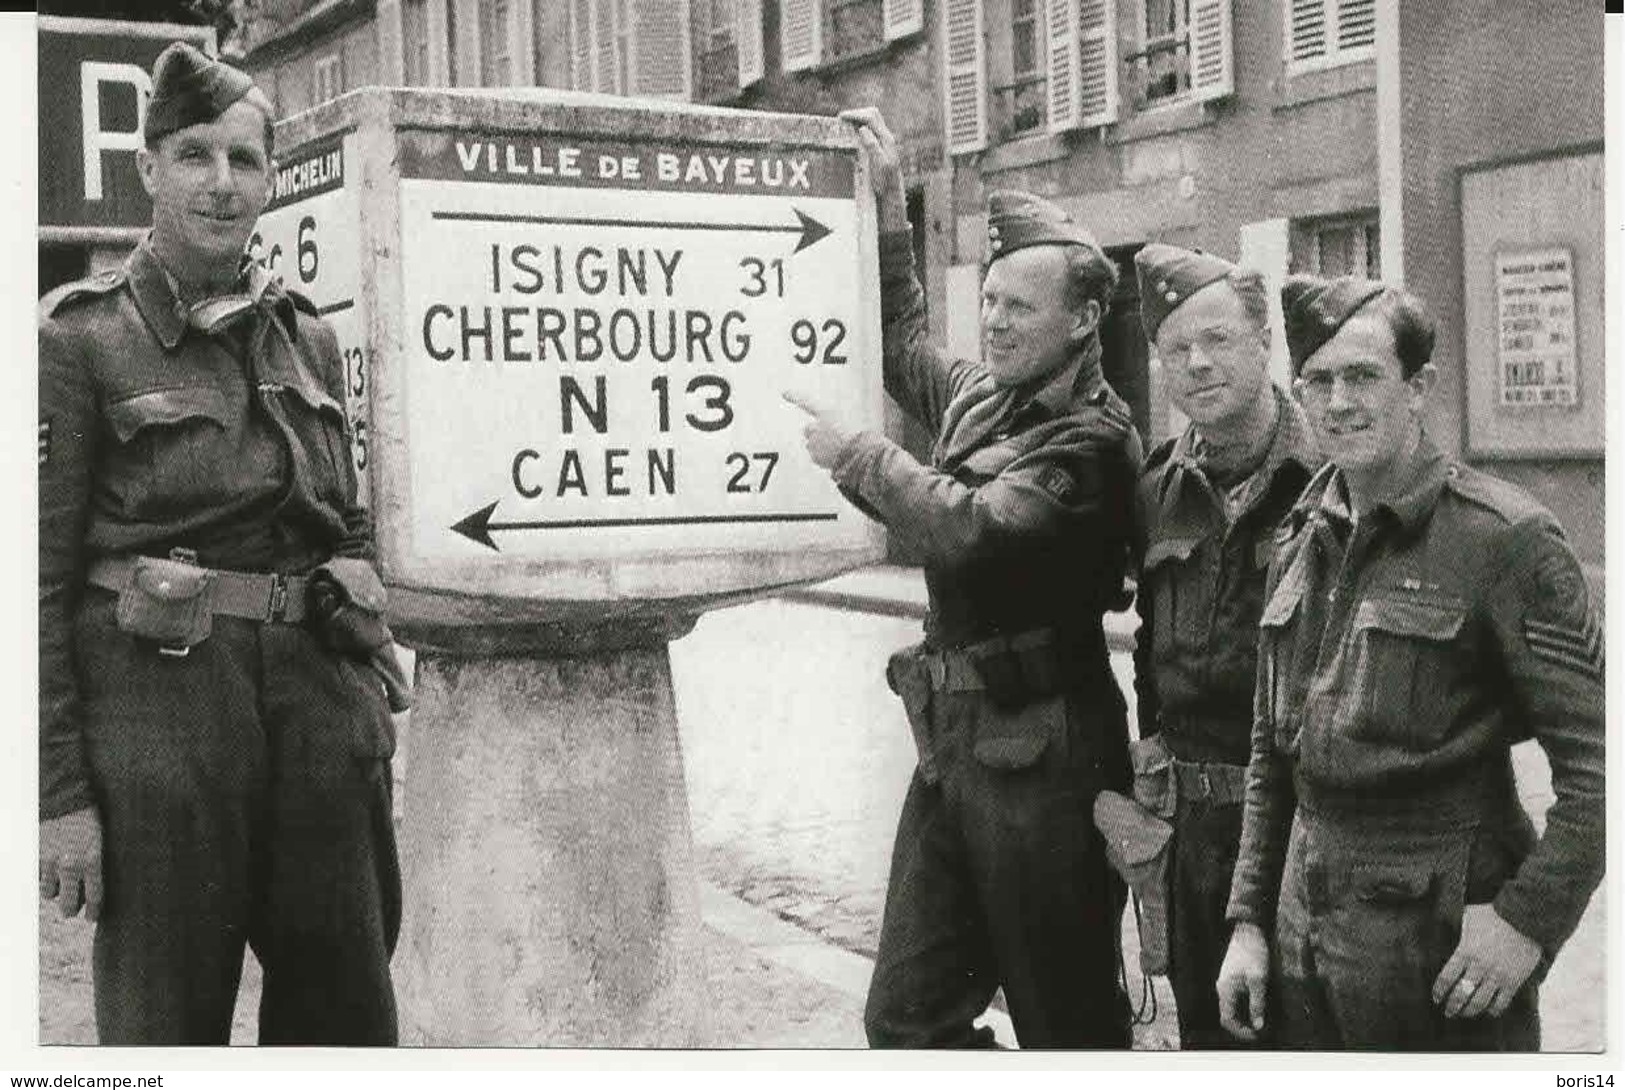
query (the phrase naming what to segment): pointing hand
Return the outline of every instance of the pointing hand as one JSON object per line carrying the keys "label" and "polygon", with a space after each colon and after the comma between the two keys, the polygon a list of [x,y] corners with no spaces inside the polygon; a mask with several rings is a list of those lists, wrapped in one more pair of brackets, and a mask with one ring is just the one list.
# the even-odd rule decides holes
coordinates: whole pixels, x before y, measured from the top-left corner
{"label": "pointing hand", "polygon": [[786,391],[781,395],[785,401],[806,413],[808,418],[803,427],[803,437],[810,455],[817,466],[827,469],[833,465],[856,430],[847,426],[833,407],[811,395]]}

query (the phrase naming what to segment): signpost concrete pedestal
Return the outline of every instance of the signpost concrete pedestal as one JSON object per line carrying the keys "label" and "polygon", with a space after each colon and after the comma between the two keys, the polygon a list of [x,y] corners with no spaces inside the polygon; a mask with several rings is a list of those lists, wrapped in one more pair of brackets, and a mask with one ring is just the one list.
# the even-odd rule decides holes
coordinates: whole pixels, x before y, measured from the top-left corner
{"label": "signpost concrete pedestal", "polygon": [[882,421],[874,209],[851,131],[839,121],[622,100],[538,90],[497,93],[362,89],[278,127],[279,193],[251,248],[334,319],[346,362],[354,460],[372,508],[396,636],[419,653],[403,826],[404,925],[396,963],[405,1041],[431,1045],[696,1046],[707,1040],[696,879],[666,645],[705,611],[879,560],[882,532],[848,505],[802,449],[799,415],[779,400],[791,388],[840,404],[863,427]]}

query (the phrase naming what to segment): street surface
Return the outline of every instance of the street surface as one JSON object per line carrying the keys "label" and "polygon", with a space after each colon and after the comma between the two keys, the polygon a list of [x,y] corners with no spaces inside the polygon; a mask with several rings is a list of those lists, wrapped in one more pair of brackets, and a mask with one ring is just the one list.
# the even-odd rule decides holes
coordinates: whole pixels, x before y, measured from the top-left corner
{"label": "street surface", "polygon": [[[886,686],[882,670],[889,653],[920,638],[919,621],[781,600],[769,600],[706,614],[692,634],[671,645],[674,685],[699,865],[705,879],[853,951],[873,955],[879,930],[892,837],[916,757],[901,706]],[[1600,892],[1542,988],[1545,1049],[1580,1052],[1602,1048],[1605,932],[1603,898]],[[1516,755],[1521,793],[1539,825],[1551,800],[1548,771],[1539,749],[1528,743]],[[1176,1047],[1177,1034],[1166,980],[1158,980],[1158,1018],[1135,1036],[1138,1048]],[[1113,668],[1132,708],[1132,669],[1128,654],[1113,655]],[[1140,994],[1135,950],[1128,948],[1131,999]]]}

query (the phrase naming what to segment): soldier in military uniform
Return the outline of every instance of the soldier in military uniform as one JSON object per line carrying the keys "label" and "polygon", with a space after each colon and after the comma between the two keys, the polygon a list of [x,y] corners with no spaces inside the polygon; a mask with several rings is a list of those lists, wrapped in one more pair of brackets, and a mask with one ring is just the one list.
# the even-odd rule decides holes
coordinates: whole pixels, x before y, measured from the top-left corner
{"label": "soldier in military uniform", "polygon": [[1155,347],[1170,400],[1192,423],[1151,454],[1137,494],[1142,558],[1137,598],[1141,623],[1134,655],[1140,740],[1136,745],[1139,797],[1155,799],[1160,815],[1172,820],[1169,903],[1169,976],[1175,994],[1182,1048],[1225,1048],[1239,1043],[1220,1026],[1214,986],[1229,933],[1225,912],[1240,835],[1242,798],[1250,746],[1258,622],[1276,527],[1320,463],[1302,409],[1270,381],[1269,290],[1261,275],[1207,254],[1152,242],[1136,255],[1144,331]]}
{"label": "soldier in military uniform", "polygon": [[272,190],[271,105],[245,75],[178,42],[158,58],[137,166],[154,206],[152,230],[120,270],[59,289],[40,304],[40,893],[97,922],[93,958],[96,1023],[102,1044],[226,1044],[247,943],[264,969],[259,1040],[285,1044],[393,1044],[398,1036],[389,962],[398,930],[400,895],[390,796],[391,710],[405,699],[384,624],[368,519],[356,503],[337,339],[312,306],[244,259],[244,245]]}
{"label": "soldier in military uniform", "polygon": [[1142,454],[1126,406],[1101,377],[1099,328],[1116,272],[1092,238],[1052,204],[1020,193],[994,193],[989,200],[989,258],[982,290],[983,362],[951,359],[928,343],[923,294],[915,278],[895,144],[876,110],[845,115],[857,123],[879,202],[885,386],[900,406],[938,431],[931,462],[925,465],[879,434],[847,428],[829,408],[795,397],[813,416],[805,429],[809,451],[855,502],[924,554],[930,602],[924,645],[893,657],[887,675],[907,707],[920,755],[898,826],[878,954],[865,1014],[869,1042],[876,1047],[961,1047],[988,1044],[992,1034],[972,1025],[1001,985],[1018,1039],[1024,1047],[1128,1047],[1127,999],[1118,983],[1117,932],[1124,892],[1105,859],[1089,813],[1096,791],[1127,784],[1125,704],[1108,666],[1101,614],[1119,607],[1130,548],[1132,493]]}
{"label": "soldier in military uniform", "polygon": [[[1296,388],[1329,464],[1314,476],[1280,532],[1262,614],[1254,730],[1241,845],[1228,914],[1235,927],[1217,987],[1225,1027],[1246,1037],[1274,1021],[1277,1041],[1287,1047],[1410,1050],[1531,1050],[1539,1047],[1537,982],[1578,921],[1604,869],[1603,644],[1597,609],[1560,526],[1522,490],[1443,457],[1425,433],[1421,416],[1434,379],[1433,326],[1415,299],[1399,289],[1364,280],[1294,277],[1282,292]],[[1509,747],[1533,736],[1549,758],[1555,797],[1539,839],[1518,799]]]}

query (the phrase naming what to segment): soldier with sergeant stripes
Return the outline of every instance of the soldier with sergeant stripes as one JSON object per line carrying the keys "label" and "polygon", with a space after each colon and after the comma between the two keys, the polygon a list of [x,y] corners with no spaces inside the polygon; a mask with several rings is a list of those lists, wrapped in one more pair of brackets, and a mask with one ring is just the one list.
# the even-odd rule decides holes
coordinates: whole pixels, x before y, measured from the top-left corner
{"label": "soldier with sergeant stripes", "polygon": [[[1356,278],[1291,277],[1281,292],[1296,389],[1328,464],[1311,479],[1279,531],[1262,613],[1254,720],[1241,842],[1227,915],[1235,927],[1217,985],[1223,1024],[1244,1039],[1269,1027],[1282,1047],[1403,1050],[1533,1050],[1539,1048],[1538,982],[1575,927],[1603,873],[1605,859],[1603,645],[1597,606],[1562,529],[1525,491],[1444,457],[1421,424],[1435,378],[1433,325],[1417,301],[1401,289]],[[1555,799],[1538,838],[1518,798],[1509,748],[1533,737],[1549,760]]]}

